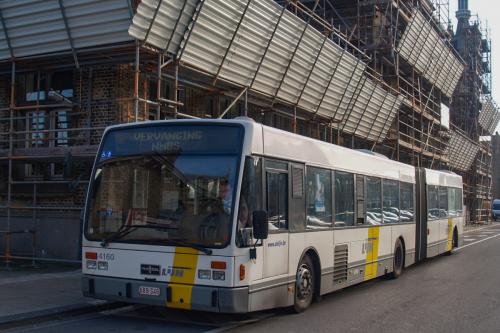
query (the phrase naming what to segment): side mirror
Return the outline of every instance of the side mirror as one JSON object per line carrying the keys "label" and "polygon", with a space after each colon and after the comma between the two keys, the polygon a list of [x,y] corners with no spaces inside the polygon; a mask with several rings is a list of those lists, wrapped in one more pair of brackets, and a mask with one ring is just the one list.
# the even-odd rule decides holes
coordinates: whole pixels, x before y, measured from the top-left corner
{"label": "side mirror", "polygon": [[268,223],[268,219],[267,212],[265,211],[254,211],[252,216],[253,218],[253,235],[255,239],[260,239],[260,240],[269,238],[268,237],[268,232],[269,228]]}

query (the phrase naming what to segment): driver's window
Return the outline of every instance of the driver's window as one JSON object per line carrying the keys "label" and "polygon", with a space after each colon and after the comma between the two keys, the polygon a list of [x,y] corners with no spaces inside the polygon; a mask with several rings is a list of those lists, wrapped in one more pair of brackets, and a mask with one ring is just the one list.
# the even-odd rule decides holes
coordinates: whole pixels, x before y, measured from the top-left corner
{"label": "driver's window", "polygon": [[247,247],[255,244],[255,240],[253,238],[253,223],[252,218],[253,212],[262,210],[262,158],[252,156],[245,159],[245,167],[242,181],[241,190],[238,208],[236,236],[236,244],[240,247]]}

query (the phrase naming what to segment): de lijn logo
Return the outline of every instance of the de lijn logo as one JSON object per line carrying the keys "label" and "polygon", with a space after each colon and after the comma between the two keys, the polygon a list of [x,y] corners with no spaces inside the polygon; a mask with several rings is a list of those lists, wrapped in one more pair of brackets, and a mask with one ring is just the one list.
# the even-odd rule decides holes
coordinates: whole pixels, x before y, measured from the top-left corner
{"label": "de lijn logo", "polygon": [[141,264],[141,274],[144,275],[152,275],[159,276],[161,271],[161,269],[160,265]]}
{"label": "de lijn logo", "polygon": [[287,245],[285,244],[287,244],[285,240],[279,240],[277,241],[268,243],[268,247],[282,247]]}

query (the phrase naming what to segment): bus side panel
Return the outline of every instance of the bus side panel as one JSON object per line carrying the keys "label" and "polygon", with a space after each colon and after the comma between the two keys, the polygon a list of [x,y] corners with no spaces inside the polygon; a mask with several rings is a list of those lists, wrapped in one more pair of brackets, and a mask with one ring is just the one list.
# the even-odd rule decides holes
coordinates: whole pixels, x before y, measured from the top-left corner
{"label": "bus side panel", "polygon": [[324,231],[319,231],[300,233],[290,233],[289,262],[289,276],[291,281],[294,281],[299,262],[307,249],[310,249],[316,251],[319,258],[320,266],[320,272],[315,272],[322,277],[321,282],[321,288],[320,293],[323,294],[332,290],[333,286],[333,255],[334,251],[333,247],[334,241],[334,235],[332,230],[326,230]]}
{"label": "bus side panel", "polygon": [[388,272],[392,270],[393,258],[394,251],[393,230],[395,226],[391,226],[389,223],[385,225],[381,225],[380,228],[378,246],[378,253],[372,257],[377,263],[378,266],[377,271],[377,276],[383,275],[386,271]]}
{"label": "bus side panel", "polygon": [[416,223],[409,223],[405,224],[396,225],[392,226],[392,244],[393,248],[398,238],[402,238],[404,243],[403,245],[405,249],[405,258],[404,262],[406,267],[407,267],[415,263],[416,251]]}
{"label": "bus side panel", "polygon": [[[353,284],[359,283],[371,278],[372,267],[367,265],[372,261],[373,254],[372,250],[375,250],[375,244],[378,248],[379,226],[368,228],[364,227],[344,229],[338,229],[334,231],[334,247],[333,251],[334,257],[334,290],[338,290]],[[369,229],[372,229],[371,236],[369,234]],[[368,267],[368,276],[366,276]],[[344,259],[347,255],[347,260]]]}
{"label": "bus side panel", "polygon": [[443,220],[430,220],[427,226],[428,233],[427,238],[427,250],[426,257],[428,258],[436,256],[440,253],[440,247],[443,241],[441,237],[440,231]]}
{"label": "bus side panel", "polygon": [[463,216],[461,216],[454,219],[454,226],[456,226],[458,234],[458,242],[457,246],[459,247],[463,245],[464,228],[465,222],[464,222],[465,217]]}

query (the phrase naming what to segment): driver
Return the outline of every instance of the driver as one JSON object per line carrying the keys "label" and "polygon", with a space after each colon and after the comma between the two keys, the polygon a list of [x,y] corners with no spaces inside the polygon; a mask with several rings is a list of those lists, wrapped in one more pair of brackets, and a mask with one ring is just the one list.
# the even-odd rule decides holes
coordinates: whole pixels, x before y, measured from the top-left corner
{"label": "driver", "polygon": [[202,220],[201,231],[201,237],[204,241],[211,242],[219,242],[226,241],[229,237],[229,223],[232,207],[232,191],[231,186],[228,180],[224,178],[220,180],[216,200],[208,207],[209,215]]}

